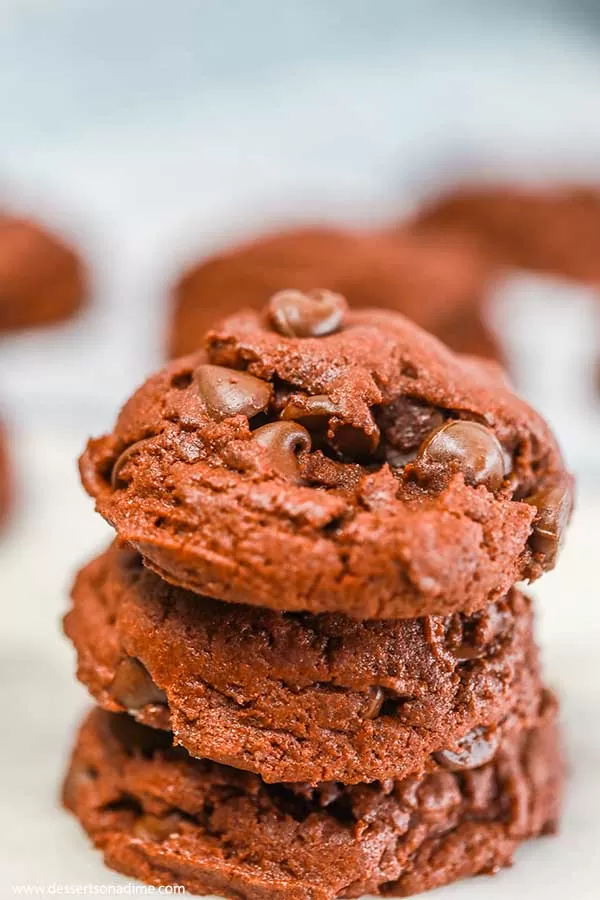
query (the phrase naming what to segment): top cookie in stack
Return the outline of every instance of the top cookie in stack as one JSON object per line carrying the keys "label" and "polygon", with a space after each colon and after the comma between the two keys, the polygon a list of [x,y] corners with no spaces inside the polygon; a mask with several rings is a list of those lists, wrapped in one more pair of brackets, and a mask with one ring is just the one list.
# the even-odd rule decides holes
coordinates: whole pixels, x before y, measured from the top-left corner
{"label": "top cookie in stack", "polygon": [[507,592],[517,580],[534,579],[554,564],[571,505],[571,485],[554,438],[543,419],[512,393],[496,365],[457,356],[400,315],[378,311],[347,311],[343,298],[325,291],[307,295],[292,291],[275,295],[266,313],[245,313],[229,319],[208,335],[205,350],[170,364],[139,389],[122,410],[113,433],[90,443],[80,463],[83,481],[101,513],[142,556],[146,565],[171,583],[220,599],[286,610],[337,611],[359,618],[392,618],[474,611]]}

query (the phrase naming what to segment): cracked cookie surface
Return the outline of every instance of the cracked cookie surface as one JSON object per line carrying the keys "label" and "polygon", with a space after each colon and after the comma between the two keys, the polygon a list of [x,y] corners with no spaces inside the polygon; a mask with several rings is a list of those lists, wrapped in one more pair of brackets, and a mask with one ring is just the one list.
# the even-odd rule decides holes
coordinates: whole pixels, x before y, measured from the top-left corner
{"label": "cracked cookie surface", "polygon": [[472,769],[439,771],[416,778],[347,787],[331,781],[314,788],[301,784],[268,785],[257,776],[203,760],[192,760],[183,750],[170,747],[170,735],[138,725],[131,718],[94,709],[80,730],[63,790],[63,803],[74,813],[111,868],[154,885],[183,884],[192,893],[221,895],[238,900],[328,900],[372,894],[406,896],[478,873],[492,873],[511,862],[514,851],[523,840],[556,831],[564,771],[552,703],[548,697],[539,724],[504,741],[491,761]]}
{"label": "cracked cookie surface", "polygon": [[141,723],[173,731],[175,739],[194,757],[203,757],[260,774],[266,781],[339,781],[353,783],[418,773],[437,767],[440,753],[465,745],[474,732],[487,742],[487,753],[492,752],[506,732],[536,719],[540,686],[538,659],[533,637],[531,602],[516,590],[475,615],[358,622],[341,614],[286,613],[212,600],[170,586],[144,568],[138,555],[115,544],[81,571],[74,586],[72,607],[65,619],[65,629],[78,653],[78,676],[105,710],[130,712]]}
{"label": "cracked cookie surface", "polygon": [[541,417],[512,393],[499,366],[456,355],[400,315],[382,311],[346,311],[344,298],[326,290],[305,295],[293,290],[278,293],[265,312],[236,315],[208,334],[203,351],[173,362],[148,380],[125,405],[111,434],[89,442],[80,464],[84,484],[99,511],[162,578],[199,593],[230,601],[287,610],[340,611],[358,618],[393,618],[476,610],[504,595],[518,579],[534,579],[554,565],[572,505],[572,485],[551,432]]}

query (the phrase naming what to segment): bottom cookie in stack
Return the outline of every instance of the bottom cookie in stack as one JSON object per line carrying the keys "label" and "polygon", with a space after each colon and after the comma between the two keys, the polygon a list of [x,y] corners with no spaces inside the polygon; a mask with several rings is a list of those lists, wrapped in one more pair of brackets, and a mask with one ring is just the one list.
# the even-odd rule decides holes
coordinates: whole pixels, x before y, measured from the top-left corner
{"label": "bottom cookie in stack", "polygon": [[563,773],[554,697],[543,691],[537,723],[505,735],[492,760],[475,768],[464,768],[465,760],[449,756],[442,768],[421,775],[348,786],[333,781],[312,787],[303,783],[267,784],[260,776],[189,756],[182,747],[173,748],[171,734],[138,724],[130,716],[93,709],[81,728],[64,786],[64,804],[76,815],[110,867],[154,885],[180,884],[190,891],[261,900],[280,898],[320,900],[371,893],[404,896],[445,884],[467,875],[492,872],[509,864],[517,846],[525,839],[555,831],[559,812]]}

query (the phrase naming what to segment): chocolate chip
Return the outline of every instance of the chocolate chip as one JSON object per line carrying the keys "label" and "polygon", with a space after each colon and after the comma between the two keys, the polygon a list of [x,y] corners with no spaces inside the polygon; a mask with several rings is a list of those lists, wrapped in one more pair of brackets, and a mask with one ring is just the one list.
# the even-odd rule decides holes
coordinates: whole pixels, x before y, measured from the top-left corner
{"label": "chocolate chip", "polygon": [[361,460],[368,461],[378,445],[380,436],[379,430],[373,419],[371,427],[363,429],[341,421],[334,421],[332,425],[330,443],[344,460]]}
{"label": "chocolate chip", "polygon": [[543,489],[524,500],[537,508],[537,513],[533,523],[533,528],[530,540],[530,544],[534,552],[543,554],[545,568],[552,568],[555,563],[563,542],[567,524],[570,518],[574,501],[572,480],[567,476],[556,483]]}
{"label": "chocolate chip", "polygon": [[347,309],[347,301],[340,295],[327,290],[319,289],[306,293],[290,289],[281,291],[274,295],[269,302],[268,309],[269,318],[276,331],[285,336],[292,337],[321,337],[339,330],[342,325]]}
{"label": "chocolate chip", "polygon": [[300,421],[309,429],[318,429],[323,428],[329,418],[338,412],[338,406],[326,395],[319,395],[311,396],[295,395],[290,398],[281,413],[281,419]]}
{"label": "chocolate chip", "polygon": [[161,817],[149,814],[144,814],[135,821],[133,828],[133,832],[136,837],[142,840],[160,842],[166,840],[171,834],[178,833],[181,829],[181,818],[175,814],[171,814]]}
{"label": "chocolate chip", "polygon": [[139,451],[144,444],[148,443],[151,438],[146,438],[135,442],[127,447],[119,456],[113,467],[111,475],[111,486],[113,490],[117,490],[121,487],[125,487],[127,482],[121,477],[121,472],[125,465],[134,454]]}
{"label": "chocolate chip", "polygon": [[386,443],[400,454],[409,454],[413,451],[417,450],[426,437],[443,423],[443,416],[439,410],[406,396],[399,396],[382,408],[378,418],[378,423]]}
{"label": "chocolate chip", "polygon": [[200,394],[211,416],[218,420],[237,415],[243,415],[250,419],[268,407],[272,394],[272,389],[270,384],[247,373],[224,367],[207,364],[201,364],[194,372]]}
{"label": "chocolate chip", "polygon": [[459,749],[455,751],[447,749],[433,754],[436,761],[443,767],[451,771],[462,771],[476,768],[490,762],[495,756],[499,742],[498,733],[493,729],[489,729],[479,726],[472,730],[458,743]]}
{"label": "chocolate chip", "polygon": [[134,657],[127,657],[120,662],[110,686],[110,691],[114,699],[127,710],[135,711],[147,705],[165,704],[167,700],[165,693],[159,689],[142,663]]}
{"label": "chocolate chip", "polygon": [[502,446],[492,431],[477,422],[462,420],[451,420],[442,425],[428,437],[420,447],[415,466],[417,476],[437,486],[442,485],[453,472],[462,472],[466,483],[472,486],[485,485],[490,491],[497,491],[501,486],[505,476],[505,460]]}
{"label": "chocolate chip", "polygon": [[455,657],[460,660],[470,660],[489,655],[494,644],[511,630],[513,626],[512,616],[508,613],[505,604],[499,601],[490,605],[483,610],[468,616],[463,616],[455,614],[447,620],[446,637],[447,644]]}
{"label": "chocolate chip", "polygon": [[253,433],[252,440],[266,451],[271,465],[283,475],[294,480],[299,480],[299,472],[298,453],[303,452],[309,452],[311,448],[311,439],[307,430],[299,424],[292,422],[279,421],[262,426]]}
{"label": "chocolate chip", "polygon": [[[326,395],[305,396],[296,394],[288,401],[281,414],[282,420],[294,420],[304,425],[322,443],[327,439],[331,446],[345,459],[362,459],[371,455],[378,446],[380,435],[379,430],[373,418],[363,429],[345,422],[339,417],[340,411],[334,401]],[[329,434],[325,434],[329,427]]]}
{"label": "chocolate chip", "polygon": [[369,689],[367,705],[364,714],[367,719],[375,719],[379,714],[383,704],[385,695],[383,689],[378,686],[374,686]]}

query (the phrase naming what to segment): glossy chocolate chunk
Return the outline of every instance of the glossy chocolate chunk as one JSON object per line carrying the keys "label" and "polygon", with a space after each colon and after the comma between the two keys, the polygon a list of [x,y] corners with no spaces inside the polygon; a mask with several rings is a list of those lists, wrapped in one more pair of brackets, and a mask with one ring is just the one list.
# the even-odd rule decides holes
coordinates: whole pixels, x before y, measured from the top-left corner
{"label": "glossy chocolate chunk", "polygon": [[281,414],[282,420],[289,420],[302,421],[308,428],[320,426],[339,411],[336,405],[327,395],[317,395],[313,396],[294,396],[288,401]]}
{"label": "glossy chocolate chunk", "polygon": [[473,486],[485,485],[490,491],[496,491],[501,487],[505,474],[505,460],[502,446],[491,430],[476,422],[463,420],[451,420],[442,425],[425,440],[419,451],[417,469],[420,476],[434,483],[442,483],[447,476],[455,472],[462,472],[466,484]]}
{"label": "glossy chocolate chunk", "polygon": [[303,451],[308,452],[311,448],[311,439],[307,430],[299,424],[292,422],[279,421],[265,425],[255,431],[251,437],[254,442],[267,451],[271,465],[289,479],[299,479],[299,471],[298,454]]}
{"label": "glossy chocolate chunk", "polygon": [[265,410],[269,404],[272,392],[271,385],[247,373],[219,366],[202,364],[194,372],[199,391],[211,416],[218,420],[237,415],[244,415],[250,418]]}
{"label": "glossy chocolate chunk", "polygon": [[151,704],[166,704],[166,695],[158,688],[141,662],[133,657],[127,657],[120,663],[110,687],[111,693],[115,700],[128,710],[134,711]]}
{"label": "glossy chocolate chunk", "polygon": [[288,337],[321,337],[338,331],[342,325],[347,309],[347,301],[340,295],[327,290],[314,290],[307,293],[292,289],[280,291],[269,300],[268,310],[269,319],[277,332]]}
{"label": "glossy chocolate chunk", "polygon": [[536,507],[538,511],[534,521],[530,543],[534,552],[544,555],[544,564],[546,568],[553,568],[564,538],[565,531],[571,515],[574,501],[572,480],[566,475],[557,482],[526,499],[526,502]]}
{"label": "glossy chocolate chunk", "polygon": [[335,423],[331,439],[331,444],[345,460],[360,460],[367,463],[379,444],[380,432],[373,420],[371,426],[368,430],[359,428],[344,422]]}
{"label": "glossy chocolate chunk", "polygon": [[443,423],[443,417],[440,410],[406,396],[399,396],[388,404],[382,411],[379,417],[379,425],[386,442],[395,450],[405,454],[409,454],[417,449],[428,436]]}
{"label": "glossy chocolate chunk", "polygon": [[496,734],[493,730],[479,727],[474,729],[459,742],[459,749],[455,751],[447,749],[434,754],[436,761],[445,768],[451,771],[457,771],[473,769],[490,762],[496,754],[499,742]]}
{"label": "glossy chocolate chunk", "polygon": [[281,414],[282,420],[294,420],[301,423],[314,435],[319,434],[323,440],[327,431],[327,442],[342,456],[351,460],[368,458],[378,446],[380,435],[379,430],[372,416],[366,428],[362,429],[343,421],[340,417],[339,409],[333,400],[327,395],[304,396],[297,395],[290,398]]}
{"label": "glossy chocolate chunk", "polygon": [[367,718],[372,719],[379,715],[385,698],[384,690],[378,686],[374,686],[370,688],[369,694],[369,698],[365,714]]}

